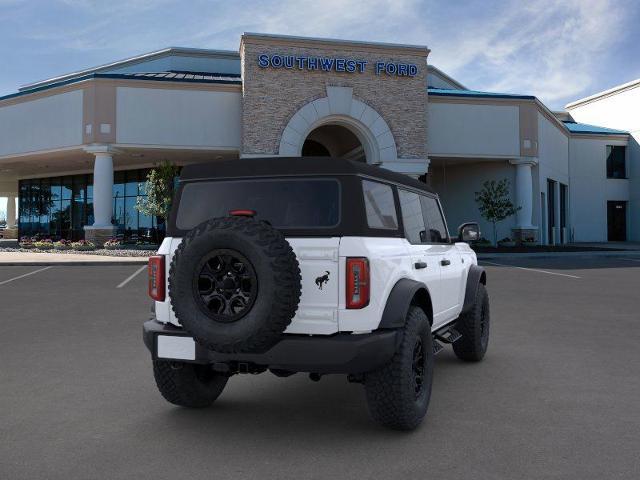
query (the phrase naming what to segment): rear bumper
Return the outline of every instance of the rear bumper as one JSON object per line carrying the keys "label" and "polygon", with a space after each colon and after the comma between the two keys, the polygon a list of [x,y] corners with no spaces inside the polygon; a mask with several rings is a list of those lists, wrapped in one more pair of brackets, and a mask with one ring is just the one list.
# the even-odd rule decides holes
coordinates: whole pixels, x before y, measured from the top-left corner
{"label": "rear bumper", "polygon": [[[177,327],[151,320],[144,323],[143,330],[143,339],[154,360],[176,360],[202,364],[227,363],[242,363],[295,372],[334,373],[356,374],[376,370],[390,361],[396,349],[398,339],[397,330],[383,330],[365,334],[356,334],[342,333],[329,336],[315,336],[283,334],[281,340],[265,353],[236,353],[230,354],[215,352],[195,343],[187,332]],[[178,349],[164,348],[169,342],[178,345]],[[161,356],[158,355],[159,337],[161,345]],[[161,337],[181,337],[181,339],[165,338]]]}

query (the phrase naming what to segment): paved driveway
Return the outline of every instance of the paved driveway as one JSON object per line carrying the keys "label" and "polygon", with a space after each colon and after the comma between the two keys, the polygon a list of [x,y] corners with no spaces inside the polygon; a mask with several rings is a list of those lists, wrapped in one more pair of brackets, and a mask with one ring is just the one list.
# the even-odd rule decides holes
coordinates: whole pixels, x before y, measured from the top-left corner
{"label": "paved driveway", "polygon": [[154,389],[149,356],[141,342],[141,324],[149,312],[144,272],[132,277],[140,266],[56,266],[27,275],[44,267],[0,267],[0,479],[95,479],[330,478],[575,479],[640,478],[640,262],[615,258],[573,258],[569,260],[510,260],[487,266],[493,323],[490,347],[485,362],[469,365],[456,360],[449,348],[438,356],[430,411],[422,428],[410,434],[387,431],[368,420],[362,388],[336,375],[314,384],[301,374],[282,380],[269,374],[233,377],[215,407],[191,412],[167,404]]}

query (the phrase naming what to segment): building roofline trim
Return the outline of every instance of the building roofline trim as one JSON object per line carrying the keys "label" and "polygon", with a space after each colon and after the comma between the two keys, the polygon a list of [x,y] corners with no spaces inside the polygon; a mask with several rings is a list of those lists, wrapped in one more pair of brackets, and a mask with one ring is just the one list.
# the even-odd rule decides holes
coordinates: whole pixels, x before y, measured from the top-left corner
{"label": "building roofline trim", "polygon": [[234,85],[242,85],[241,79],[235,80],[225,80],[185,79],[154,77],[147,77],[130,74],[118,74],[92,73],[87,75],[76,77],[66,80],[43,85],[39,87],[21,91],[0,97],[0,102],[29,95],[56,88],[96,79],[134,80],[142,81],[174,83],[209,84]]}
{"label": "building roofline trim", "polygon": [[257,40],[270,41],[276,43],[286,43],[295,42],[301,45],[342,45],[354,47],[359,47],[367,49],[390,50],[406,50],[411,53],[427,56],[431,51],[427,46],[421,45],[362,41],[339,39],[334,38],[308,37],[250,32],[244,32],[241,38],[241,44],[246,41]]}
{"label": "building roofline trim", "polygon": [[428,96],[452,96],[470,98],[485,98],[490,99],[494,98],[507,99],[535,100],[536,96],[518,94],[498,93],[475,91],[464,89],[465,90],[443,89],[431,87],[428,90]]}
{"label": "building roofline trim", "polygon": [[112,62],[94,67],[73,72],[23,85],[18,88],[19,92],[30,90],[46,85],[86,75],[91,73],[95,73],[116,67],[120,67],[138,64],[152,59],[165,57],[174,54],[178,54],[190,56],[211,56],[225,58],[239,59],[239,53],[234,51],[192,48],[182,47],[168,47],[163,49]]}
{"label": "building roofline trim", "polygon": [[[627,139],[629,134],[621,131],[609,132],[596,131],[572,132],[563,121],[557,118],[557,116],[536,97],[529,95],[505,94],[492,94],[489,92],[476,92],[448,90],[445,92],[433,92],[434,89],[428,89],[428,95],[438,97],[449,97],[461,99],[479,99],[487,101],[496,100],[507,100],[530,102],[534,102],[538,111],[554,124],[568,137],[579,137],[587,135],[604,137],[609,138],[616,136]],[[605,128],[603,127],[593,126],[597,128]]]}
{"label": "building roofline trim", "polygon": [[585,104],[593,102],[603,98],[618,94],[637,87],[640,87],[640,79],[636,79],[631,81],[611,88],[577,100],[569,103],[565,105],[565,109],[569,110]]}

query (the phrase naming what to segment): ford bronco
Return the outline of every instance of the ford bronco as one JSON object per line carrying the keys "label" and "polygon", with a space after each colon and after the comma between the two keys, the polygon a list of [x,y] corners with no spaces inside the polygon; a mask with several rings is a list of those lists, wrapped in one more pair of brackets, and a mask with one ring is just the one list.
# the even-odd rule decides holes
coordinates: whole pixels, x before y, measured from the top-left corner
{"label": "ford bronco", "polygon": [[450,236],[437,195],[426,184],[410,177],[360,162],[318,157],[242,159],[187,166],[182,170],[164,240],[156,256],[149,259],[149,293],[154,301],[154,318],[144,323],[143,338],[151,353],[156,384],[166,401],[185,407],[209,407],[222,392],[229,378],[236,374],[270,372],[280,377],[306,371],[314,381],[326,374],[345,374],[349,381],[363,383],[371,417],[389,428],[409,430],[418,426],[427,412],[431,391],[435,354],[451,343],[456,356],[465,361],[480,361],[486,353],[489,335],[489,306],[485,273],[467,242],[479,239],[477,223],[462,224],[455,239]]}

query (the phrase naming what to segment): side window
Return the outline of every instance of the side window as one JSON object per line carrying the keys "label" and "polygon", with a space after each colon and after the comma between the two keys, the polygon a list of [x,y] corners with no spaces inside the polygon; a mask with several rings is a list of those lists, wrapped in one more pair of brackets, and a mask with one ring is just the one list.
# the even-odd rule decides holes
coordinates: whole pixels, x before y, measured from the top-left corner
{"label": "side window", "polygon": [[426,224],[428,229],[427,240],[428,242],[439,243],[448,243],[449,237],[441,211],[437,201],[433,198],[424,196],[420,196],[425,224]]}
{"label": "side window", "polygon": [[401,209],[406,238],[412,244],[418,244],[427,242],[424,218],[422,212],[420,196],[418,194],[400,189],[398,190]]}
{"label": "side window", "polygon": [[398,228],[394,198],[392,188],[388,185],[381,183],[363,180],[362,183],[368,227],[373,228],[394,230]]}

